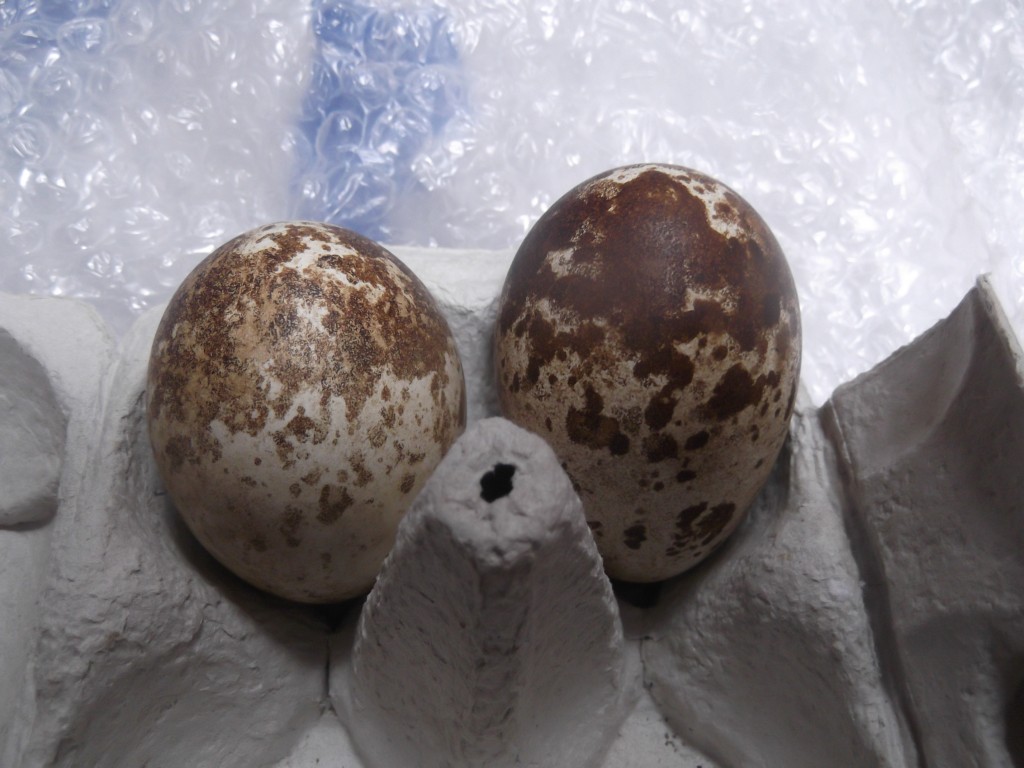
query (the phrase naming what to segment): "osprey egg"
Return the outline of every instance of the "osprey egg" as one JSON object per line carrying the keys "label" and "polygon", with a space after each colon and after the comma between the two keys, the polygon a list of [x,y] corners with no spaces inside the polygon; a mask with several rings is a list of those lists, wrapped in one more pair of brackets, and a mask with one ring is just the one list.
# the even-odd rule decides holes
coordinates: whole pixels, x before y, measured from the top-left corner
{"label": "osprey egg", "polygon": [[495,338],[496,377],[504,416],[547,439],[575,484],[609,576],[627,581],[652,582],[681,573],[709,555],[735,529],[767,478],[786,437],[798,383],[800,360],[800,320],[796,288],[781,248],[760,216],[736,193],[708,175],[677,166],[650,164],[617,168],[582,183],[560,198],[533,226],[515,256],[501,295]]}
{"label": "osprey egg", "polygon": [[224,565],[251,584],[285,598],[308,603],[336,602],[367,592],[392,544],[399,519],[465,425],[465,388],[459,355],[446,322],[424,285],[386,249],[350,231],[314,222],[283,222],[254,229],[221,246],[193,270],[171,299],[153,341],[147,384],[149,434],[162,480],[183,519],[204,547]]}

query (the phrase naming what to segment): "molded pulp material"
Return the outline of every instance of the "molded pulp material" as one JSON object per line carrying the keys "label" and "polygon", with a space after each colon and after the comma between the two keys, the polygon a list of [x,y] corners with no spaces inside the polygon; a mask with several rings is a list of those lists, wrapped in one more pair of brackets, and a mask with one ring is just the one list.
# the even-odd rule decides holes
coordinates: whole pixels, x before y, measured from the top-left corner
{"label": "molded pulp material", "polygon": [[[723,768],[793,766],[1021,765],[1024,647],[1022,482],[1014,471],[1024,456],[1024,399],[1019,352],[984,281],[949,319],[872,372],[840,389],[823,412],[799,402],[789,444],[747,521],[718,554],[692,572],[667,582],[652,609],[613,600],[564,475],[538,442],[501,421],[477,423],[457,445],[405,521],[384,575],[364,606],[357,601],[329,610],[290,605],[246,586],[201,551],[162,494],[143,427],[144,373],[158,313],[141,319],[117,352],[94,314],[76,302],[0,297],[5,402],[13,414],[24,401],[34,414],[60,410],[4,432],[3,452],[54,460],[64,442],[58,491],[45,473],[35,477],[43,511],[0,532],[0,763],[14,768],[163,766],[374,767],[402,755],[412,764],[498,765],[546,763],[530,751],[546,742],[566,768]],[[488,346],[505,255],[450,252],[426,255],[397,251],[435,294],[457,337],[469,381],[471,423],[494,413]],[[501,462],[516,465],[511,492],[483,501],[479,479]],[[484,660],[479,677],[458,671]],[[427,751],[410,753],[407,738]]]}
{"label": "molded pulp material", "polygon": [[678,731],[725,766],[811,768],[835,764],[836,755],[843,755],[843,768],[891,768],[915,765],[913,746],[884,682],[861,589],[859,572],[845,535],[834,457],[814,410],[800,410],[794,420],[789,455],[784,455],[746,524],[710,564],[691,579],[676,579],[665,591],[653,615],[649,640],[643,644],[644,667],[652,695]]}
{"label": "molded pulp material", "polygon": [[333,697],[341,707],[370,766],[551,766],[592,765],[603,755],[634,700],[637,669],[628,670],[620,619],[615,600],[571,482],[546,443],[502,418],[477,421],[449,452],[401,524],[395,547],[361,613],[350,673],[332,678]]}
{"label": "molded pulp material", "polygon": [[970,765],[1016,768],[1024,763],[1024,472],[1024,354],[984,280],[946,320],[872,371],[835,391],[825,413],[847,469],[850,524],[879,633],[898,696],[928,768],[955,768]]}

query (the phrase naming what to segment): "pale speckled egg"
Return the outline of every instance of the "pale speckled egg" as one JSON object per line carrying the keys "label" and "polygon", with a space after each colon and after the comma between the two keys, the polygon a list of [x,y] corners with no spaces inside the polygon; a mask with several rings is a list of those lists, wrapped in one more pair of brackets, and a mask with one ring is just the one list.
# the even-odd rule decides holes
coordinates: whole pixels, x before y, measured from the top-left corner
{"label": "pale speckled egg", "polygon": [[609,575],[625,581],[653,582],[679,574],[708,556],[734,531],[766,480],[786,438],[798,384],[800,361],[800,316],[795,285],[780,246],[760,216],[736,192],[709,176],[683,167],[651,164],[620,167],[584,182],[559,199],[534,225],[516,254],[503,289],[495,335],[495,365],[501,405],[504,416],[548,440],[574,482]]}
{"label": "pale speckled egg", "polygon": [[221,563],[254,586],[289,599],[312,603],[340,601],[367,592],[392,545],[399,520],[465,425],[465,382],[454,339],[432,296],[407,267],[379,245],[346,229],[312,222],[284,222],[257,228],[226,243],[195,268],[171,299],[156,333],[148,369],[147,400],[149,432],[158,468],[171,499],[195,536]]}

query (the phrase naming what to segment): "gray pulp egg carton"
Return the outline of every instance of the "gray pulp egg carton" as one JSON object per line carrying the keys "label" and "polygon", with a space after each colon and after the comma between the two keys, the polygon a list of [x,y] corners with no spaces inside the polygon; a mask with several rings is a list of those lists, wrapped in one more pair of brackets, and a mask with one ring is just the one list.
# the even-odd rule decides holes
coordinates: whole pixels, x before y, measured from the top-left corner
{"label": "gray pulp egg carton", "polygon": [[[145,367],[159,312],[143,317],[118,347],[89,307],[69,300],[0,297],[0,765],[21,768],[48,766],[228,766],[388,768],[403,766],[536,766],[628,768],[1024,766],[1024,387],[1021,352],[984,278],[948,318],[870,372],[839,388],[820,410],[803,398],[773,475],[740,529],[710,561],[662,586],[646,608],[617,597],[604,575],[571,486],[544,443],[498,418],[488,345],[499,291],[512,254],[395,249],[436,295],[458,340],[467,374],[470,428],[432,478],[401,526],[395,550],[367,601],[327,611],[290,604],[255,591],[225,571],[193,540],[163,494],[149,449],[143,411]],[[502,464],[505,479],[484,494],[481,483]]]}

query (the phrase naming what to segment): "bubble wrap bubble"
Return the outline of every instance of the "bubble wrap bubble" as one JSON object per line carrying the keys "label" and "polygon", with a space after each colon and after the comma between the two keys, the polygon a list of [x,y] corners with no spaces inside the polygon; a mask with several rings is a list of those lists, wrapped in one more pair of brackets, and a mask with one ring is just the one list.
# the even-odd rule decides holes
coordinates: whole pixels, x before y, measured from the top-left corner
{"label": "bubble wrap bubble", "polygon": [[0,6],[0,122],[5,138],[0,164],[0,290],[81,296],[94,301],[119,330],[144,307],[164,300],[193,265],[221,241],[257,223],[296,214],[335,221],[390,243],[491,248],[514,248],[537,217],[569,187],[608,167],[642,160],[681,163],[715,175],[746,197],[766,217],[788,255],[800,291],[805,333],[804,380],[816,402],[948,313],[981,272],[990,272],[1016,328],[1024,329],[1024,25],[1018,5],[1008,0],[869,0],[855,4],[810,4],[795,0],[592,0],[462,0],[455,2],[348,0],[78,0],[69,3],[17,0]]}

